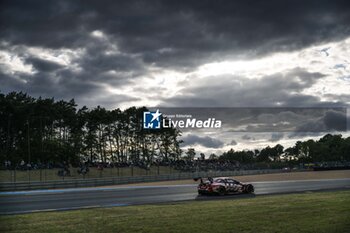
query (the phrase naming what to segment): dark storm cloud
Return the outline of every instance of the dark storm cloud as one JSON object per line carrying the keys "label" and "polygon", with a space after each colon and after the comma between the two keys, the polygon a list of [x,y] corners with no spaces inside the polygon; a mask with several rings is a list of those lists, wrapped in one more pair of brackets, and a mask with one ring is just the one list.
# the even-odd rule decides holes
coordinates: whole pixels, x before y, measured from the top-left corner
{"label": "dark storm cloud", "polygon": [[235,140],[231,140],[231,142],[227,145],[233,145],[231,146],[237,145],[237,142]]}
{"label": "dark storm cloud", "polygon": [[132,72],[133,74],[131,78],[146,73],[146,70],[144,66],[143,61],[136,56],[120,52],[118,46],[106,36],[103,35],[102,38],[96,38],[89,36],[91,38],[90,41],[84,44],[84,48],[85,52],[84,55],[75,59],[74,62],[78,63],[80,67],[89,72],[93,72],[93,74],[98,74],[99,72],[108,71],[112,70],[120,72]]}
{"label": "dark storm cloud", "polygon": [[244,140],[251,141],[255,141],[256,140],[254,136],[253,138],[251,135],[243,135],[241,138]]}
{"label": "dark storm cloud", "polygon": [[144,62],[169,67],[188,68],[209,60],[218,60],[233,56],[246,57],[257,56],[276,51],[288,51],[323,42],[339,40],[349,35],[350,14],[348,14],[350,7],[348,1],[281,1],[277,0],[271,1],[160,1],[111,1],[2,1],[0,13],[0,38],[13,44],[21,44],[57,48],[72,48],[83,47],[90,42],[89,35],[91,31],[100,30],[111,37],[111,42],[119,45],[122,52],[140,55]]}
{"label": "dark storm cloud", "polygon": [[23,87],[23,83],[24,81],[22,80],[1,72],[0,73],[0,81],[1,85],[0,90],[2,92],[6,92],[4,93],[10,92],[16,90],[20,90],[22,89],[19,89]]}
{"label": "dark storm cloud", "polygon": [[327,111],[325,115],[323,120],[327,130],[336,130],[343,131],[347,129],[347,125],[350,121],[346,114],[346,112],[332,111]]}
{"label": "dark storm cloud", "polygon": [[37,70],[41,71],[42,72],[48,72],[53,71],[57,69],[62,68],[62,65],[61,65],[57,63],[46,60],[45,60],[38,58],[34,57],[30,57],[25,60],[25,62],[28,64],[33,65],[33,67]]}
{"label": "dark storm cloud", "polygon": [[[167,99],[159,106],[178,106],[189,107],[193,106],[202,107],[281,107],[285,106],[292,107],[298,107],[344,106],[342,102],[322,102],[319,97],[300,93],[314,84],[321,78],[325,76],[321,73],[313,73],[300,68],[296,68],[283,73],[278,73],[264,77],[258,80],[241,76],[229,75],[213,76],[202,78],[200,83],[184,88],[178,96]],[[215,80],[221,80],[217,83]]]}
{"label": "dark storm cloud", "polygon": [[302,132],[298,132],[290,133],[288,134],[288,138],[296,138],[300,140],[301,138],[312,137],[316,137],[324,135],[324,132],[304,132],[300,131]]}
{"label": "dark storm cloud", "polygon": [[54,97],[57,99],[62,99],[69,100],[74,98],[79,104],[93,107],[100,105],[109,108],[115,108],[118,104],[129,101],[140,100],[137,98],[122,94],[114,94],[106,92],[105,87],[99,83],[88,80],[84,80],[82,75],[74,75],[68,70],[64,70],[57,72],[50,73],[46,72],[40,72],[30,75],[21,73],[17,73],[9,75],[5,73],[0,68],[0,82],[1,84],[0,91],[6,93],[16,90],[24,91],[36,97],[40,96],[45,97]]}
{"label": "dark storm cloud", "polygon": [[274,142],[280,141],[284,136],[284,134],[279,132],[275,133],[273,133],[272,132],[271,137],[269,141]]}
{"label": "dark storm cloud", "polygon": [[306,122],[298,127],[297,131],[302,132],[320,132],[325,131],[323,132],[330,131],[346,131],[347,127],[347,122],[349,121],[346,115],[346,113],[347,112],[330,110],[330,111],[325,112],[325,114],[321,117],[315,119],[311,119]]}
{"label": "dark storm cloud", "polygon": [[[41,54],[32,54],[24,45],[14,46],[8,46],[2,44],[0,48],[10,54],[15,54],[23,60],[24,64],[33,66],[33,72],[29,73],[19,72],[12,72],[5,66],[0,66],[0,79],[2,83],[1,91],[6,92],[17,90],[26,92],[34,96],[43,96],[67,99],[75,98],[79,103],[90,106],[101,105],[108,108],[117,106],[122,102],[138,100],[140,99],[119,93],[109,93],[107,87],[119,88],[129,84],[142,74],[146,73],[145,69],[141,61],[126,54],[122,54],[115,49],[111,50],[108,46],[112,46],[107,39],[92,38],[90,42],[85,44],[86,46],[79,56],[76,51],[71,51],[65,56],[70,56],[70,62],[66,65],[62,65],[55,62],[36,57]],[[53,57],[60,55],[59,49],[52,52]],[[38,48],[38,53],[47,51]],[[72,56],[70,53],[77,53]]]}
{"label": "dark storm cloud", "polygon": [[116,38],[124,51],[131,53],[141,53],[145,61],[149,63],[155,63],[162,66],[183,67],[189,67],[208,60],[218,60],[236,54],[241,57],[249,57],[276,51],[287,51],[301,48],[316,43],[341,39],[349,35],[350,31],[348,25],[350,21],[349,10],[349,4],[345,1],[310,1],[306,2],[286,1],[263,1],[259,2],[239,1],[154,1],[150,3],[146,1],[133,1],[128,4],[108,4],[104,7],[94,4],[96,16],[102,22],[96,21],[96,26],[102,29]]}
{"label": "dark storm cloud", "polygon": [[200,145],[207,148],[219,148],[223,146],[224,146],[224,142],[221,141],[217,139],[206,136],[201,137],[196,135],[190,134],[185,136],[181,139],[184,141],[182,145],[183,146],[189,146]]}
{"label": "dark storm cloud", "polygon": [[325,132],[344,132],[350,129],[348,127],[350,119],[347,115],[346,111],[329,110],[325,112],[323,116],[308,120],[302,124],[298,126],[296,130],[288,135],[289,138],[294,138],[310,136],[318,136]]}
{"label": "dark storm cloud", "polygon": [[82,43],[86,32],[84,28],[84,20],[87,24],[89,17],[83,6],[80,7],[71,1],[56,1],[52,0],[44,1],[9,1],[1,1],[0,16],[1,21],[0,28],[1,32],[0,35],[2,39],[13,44],[22,44],[32,46],[36,46],[54,48],[75,47]]}

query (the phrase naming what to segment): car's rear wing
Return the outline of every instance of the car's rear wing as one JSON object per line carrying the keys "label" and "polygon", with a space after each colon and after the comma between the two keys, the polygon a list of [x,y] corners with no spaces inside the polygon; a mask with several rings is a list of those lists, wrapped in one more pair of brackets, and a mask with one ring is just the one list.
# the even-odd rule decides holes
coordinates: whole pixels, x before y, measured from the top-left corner
{"label": "car's rear wing", "polygon": [[[201,184],[204,183],[204,179],[206,178],[198,177],[193,179],[195,181],[201,180],[200,181]],[[212,177],[209,177],[205,179],[207,180],[211,183],[213,183],[213,178]]]}

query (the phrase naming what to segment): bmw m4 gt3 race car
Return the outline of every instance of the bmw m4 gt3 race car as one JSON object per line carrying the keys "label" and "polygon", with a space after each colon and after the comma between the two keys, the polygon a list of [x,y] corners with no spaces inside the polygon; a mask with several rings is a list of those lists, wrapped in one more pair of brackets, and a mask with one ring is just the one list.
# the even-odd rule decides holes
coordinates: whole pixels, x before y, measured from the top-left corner
{"label": "bmw m4 gt3 race car", "polygon": [[201,178],[197,178],[193,179],[196,181],[200,180],[200,182],[198,186],[198,194],[202,195],[205,194],[212,194],[223,195],[227,194],[248,193],[253,193],[254,191],[254,186],[251,184],[246,183],[242,183],[238,181],[228,177],[220,177],[214,178],[208,177],[207,179]]}

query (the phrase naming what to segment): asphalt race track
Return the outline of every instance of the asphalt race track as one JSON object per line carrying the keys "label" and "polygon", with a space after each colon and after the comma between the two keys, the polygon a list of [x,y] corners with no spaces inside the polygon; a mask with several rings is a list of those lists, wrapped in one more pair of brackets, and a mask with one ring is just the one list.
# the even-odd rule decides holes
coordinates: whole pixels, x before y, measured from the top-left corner
{"label": "asphalt race track", "polygon": [[10,214],[29,213],[43,211],[51,211],[68,210],[88,208],[122,206],[143,204],[166,203],[180,201],[196,200],[201,201],[216,199],[220,199],[248,197],[253,197],[257,195],[277,194],[288,193],[312,191],[348,189],[350,189],[350,179],[333,179],[294,181],[253,182],[255,189],[255,195],[231,195],[222,197],[216,196],[197,196],[196,185],[181,185],[159,186],[143,186],[86,188],[51,190],[22,191],[12,192],[0,192],[0,214]]}

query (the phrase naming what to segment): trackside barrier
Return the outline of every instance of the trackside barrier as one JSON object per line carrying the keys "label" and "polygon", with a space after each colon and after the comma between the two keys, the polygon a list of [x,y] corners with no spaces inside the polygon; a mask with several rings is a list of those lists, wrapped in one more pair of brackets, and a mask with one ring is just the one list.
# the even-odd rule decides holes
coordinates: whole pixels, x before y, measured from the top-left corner
{"label": "trackside barrier", "polygon": [[268,169],[264,170],[252,170],[230,171],[219,171],[201,172],[185,173],[181,173],[158,175],[139,176],[119,177],[100,178],[84,179],[62,180],[39,182],[41,181],[23,182],[4,182],[0,183],[0,191],[32,190],[39,189],[52,189],[65,188],[88,187],[101,186],[123,184],[142,183],[147,182],[176,180],[191,179],[198,177],[210,177],[231,176],[250,175],[259,174],[278,173],[283,171],[280,169]]}

